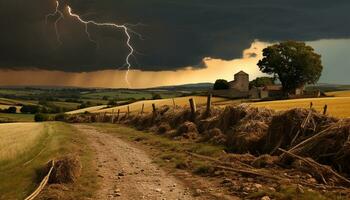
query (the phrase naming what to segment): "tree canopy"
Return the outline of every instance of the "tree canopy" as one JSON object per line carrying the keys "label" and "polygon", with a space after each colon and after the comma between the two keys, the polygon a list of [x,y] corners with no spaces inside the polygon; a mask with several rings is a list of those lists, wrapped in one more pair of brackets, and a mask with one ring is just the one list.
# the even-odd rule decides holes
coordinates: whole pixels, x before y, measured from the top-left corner
{"label": "tree canopy", "polygon": [[214,84],[214,85],[213,89],[216,90],[224,90],[229,89],[229,84],[227,80],[222,79],[218,79]]}
{"label": "tree canopy", "polygon": [[255,87],[263,87],[269,85],[274,85],[275,83],[275,78],[271,77],[259,77],[255,79],[251,81],[250,80],[249,86],[250,88]]}
{"label": "tree canopy", "polygon": [[280,81],[282,84],[284,92],[290,92],[297,88],[304,86],[307,84],[312,84],[316,83],[319,79],[321,75],[323,68],[321,61],[321,55],[315,53],[313,48],[307,45],[303,42],[288,41],[277,44],[268,47],[263,50],[263,59],[258,62],[258,66],[262,72],[275,75]]}

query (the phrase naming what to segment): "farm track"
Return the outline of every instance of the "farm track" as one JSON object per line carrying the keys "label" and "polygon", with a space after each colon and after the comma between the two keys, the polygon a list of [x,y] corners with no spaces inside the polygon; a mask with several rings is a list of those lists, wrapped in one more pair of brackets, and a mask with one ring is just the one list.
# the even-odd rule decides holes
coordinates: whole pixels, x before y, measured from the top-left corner
{"label": "farm track", "polygon": [[207,197],[202,196],[193,197],[189,189],[184,186],[185,185],[171,175],[160,169],[145,152],[132,146],[119,138],[106,133],[100,132],[94,128],[86,125],[74,125],[81,133],[86,135],[91,146],[96,153],[97,171],[101,187],[97,192],[94,199],[147,199],[151,200],[174,199],[180,199],[184,200],[191,199],[212,199]]}

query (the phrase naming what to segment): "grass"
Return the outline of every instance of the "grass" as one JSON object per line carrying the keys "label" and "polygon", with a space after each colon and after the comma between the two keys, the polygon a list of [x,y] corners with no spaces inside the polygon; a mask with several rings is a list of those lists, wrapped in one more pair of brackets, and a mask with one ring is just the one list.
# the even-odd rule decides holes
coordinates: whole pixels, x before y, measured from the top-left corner
{"label": "grass", "polygon": [[34,120],[34,115],[32,114],[12,114],[4,113],[0,113],[0,122],[33,122]]}
{"label": "grass", "polygon": [[62,108],[66,110],[76,110],[80,104],[80,103],[67,102],[51,101],[49,103]]}
{"label": "grass", "polygon": [[[152,110],[152,104],[154,103],[158,108],[165,105],[172,106],[173,106],[173,100],[171,99],[161,99],[157,100],[150,100],[140,101],[127,105],[110,108],[96,111],[94,112],[110,112],[117,111],[119,108],[121,112],[127,112],[127,108],[129,105],[130,112],[140,112],[142,108],[143,103],[144,105],[144,112],[151,112]],[[175,104],[179,106],[189,106],[189,99],[192,98],[194,99],[197,105],[201,105],[206,104],[207,98],[208,97],[200,96],[190,96],[188,97],[182,97],[174,98]],[[223,98],[219,98],[215,97],[211,99],[213,103],[218,102],[224,101],[227,99]]]}
{"label": "grass", "polygon": [[[50,160],[69,153],[79,153],[83,166],[83,175],[75,185],[73,194],[76,200],[82,197],[92,197],[94,192],[98,186],[94,169],[92,166],[93,156],[93,152],[86,144],[85,138],[76,133],[76,129],[67,124],[55,122],[35,124],[33,123],[23,124],[3,124],[1,130],[7,130],[10,132],[5,132],[1,131],[0,135],[1,139],[1,151],[12,149],[10,154],[6,153],[1,154],[0,169],[0,195],[1,199],[23,199],[31,193],[37,187],[39,180],[36,173]],[[14,126],[18,127],[14,130],[12,130]]]}
{"label": "grass", "polygon": [[294,108],[309,108],[310,106],[310,102],[314,103],[313,104],[313,108],[321,112],[323,112],[323,108],[327,103],[328,107],[328,114],[335,117],[344,118],[350,117],[350,97],[330,97],[326,98],[317,98],[301,99],[285,100],[277,101],[273,101],[254,103],[251,105],[259,107],[264,107],[276,110],[286,110]]}

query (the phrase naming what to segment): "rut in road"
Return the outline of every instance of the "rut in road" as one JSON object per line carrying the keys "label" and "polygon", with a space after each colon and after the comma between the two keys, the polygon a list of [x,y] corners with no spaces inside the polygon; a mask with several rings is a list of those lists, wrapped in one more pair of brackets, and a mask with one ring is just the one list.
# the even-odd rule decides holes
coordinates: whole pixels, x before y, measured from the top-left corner
{"label": "rut in road", "polygon": [[101,186],[94,199],[113,199],[130,200],[134,199],[165,200],[175,200],[202,199],[199,197],[193,197],[188,189],[179,181],[174,177],[166,173],[158,167],[144,151],[133,147],[119,138],[106,133],[101,132],[90,126],[84,125],[73,125],[82,133],[86,135],[91,146],[94,150],[96,154],[97,172],[100,180]]}

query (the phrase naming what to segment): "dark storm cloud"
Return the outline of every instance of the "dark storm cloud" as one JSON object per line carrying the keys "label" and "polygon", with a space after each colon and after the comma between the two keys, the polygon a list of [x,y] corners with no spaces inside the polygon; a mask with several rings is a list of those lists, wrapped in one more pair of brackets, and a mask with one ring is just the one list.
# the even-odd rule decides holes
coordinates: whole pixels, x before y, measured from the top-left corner
{"label": "dark storm cloud", "polygon": [[[254,39],[266,41],[274,41],[290,39],[299,40],[313,40],[327,38],[350,38],[349,20],[350,1],[346,0],[331,1],[327,0],[66,0],[61,2],[63,10],[66,4],[71,6],[76,13],[82,15],[84,19],[92,19],[102,22],[109,21],[118,23],[145,24],[132,28],[144,36],[143,41],[134,34],[132,42],[139,53],[132,59],[134,68],[145,70],[175,70],[186,66],[203,67],[201,60],[205,57],[231,59],[240,57],[243,49],[247,48]],[[52,70],[73,71],[91,71],[105,69],[112,69],[123,65],[127,49],[123,32],[104,28],[89,27],[92,37],[100,43],[98,48],[90,42],[84,33],[84,27],[68,16],[59,25],[63,46],[57,43],[53,25],[55,18],[50,18],[49,23],[45,24],[45,15],[53,11],[55,4],[54,0],[0,0],[0,68],[39,68]]]}

